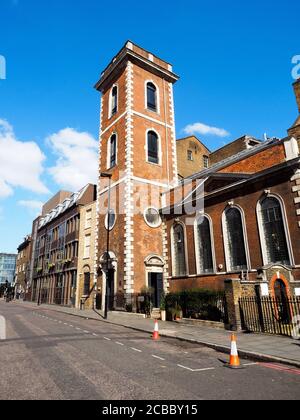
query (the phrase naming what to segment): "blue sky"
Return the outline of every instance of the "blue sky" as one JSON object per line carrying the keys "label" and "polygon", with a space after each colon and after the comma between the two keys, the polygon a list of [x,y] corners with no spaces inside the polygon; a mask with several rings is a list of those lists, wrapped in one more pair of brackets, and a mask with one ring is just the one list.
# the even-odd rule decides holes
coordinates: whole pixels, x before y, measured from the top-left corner
{"label": "blue sky", "polygon": [[[12,252],[31,229],[31,221],[38,212],[38,207],[60,188],[74,188],[81,182],[94,181],[99,117],[99,97],[93,86],[102,70],[128,38],[172,63],[176,72],[182,77],[175,89],[177,137],[185,136],[184,127],[198,123],[202,133],[204,124],[208,132],[198,136],[213,150],[244,134],[250,134],[261,138],[265,132],[270,136],[283,137],[298,115],[292,88],[292,56],[300,55],[299,34],[300,3],[296,0],[282,1],[203,1],[125,1],[104,2],[93,0],[55,0],[38,2],[34,0],[1,0],[0,17],[0,55],[5,57],[7,65],[7,80],[0,80],[0,251]],[[78,162],[77,156],[85,156],[88,165]],[[223,131],[212,130],[208,127],[215,127]]]}

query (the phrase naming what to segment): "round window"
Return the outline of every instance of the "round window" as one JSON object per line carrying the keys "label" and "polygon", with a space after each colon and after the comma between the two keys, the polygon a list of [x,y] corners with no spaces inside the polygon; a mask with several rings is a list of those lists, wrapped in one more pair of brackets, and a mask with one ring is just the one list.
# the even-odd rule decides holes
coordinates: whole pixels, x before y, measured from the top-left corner
{"label": "round window", "polygon": [[108,216],[108,212],[105,219],[105,225],[106,229],[112,230],[115,225],[116,221],[116,216],[115,211],[111,209]]}
{"label": "round window", "polygon": [[147,224],[151,227],[155,228],[160,226],[161,224],[161,219],[159,211],[155,208],[149,208],[145,210],[144,215],[145,220]]}

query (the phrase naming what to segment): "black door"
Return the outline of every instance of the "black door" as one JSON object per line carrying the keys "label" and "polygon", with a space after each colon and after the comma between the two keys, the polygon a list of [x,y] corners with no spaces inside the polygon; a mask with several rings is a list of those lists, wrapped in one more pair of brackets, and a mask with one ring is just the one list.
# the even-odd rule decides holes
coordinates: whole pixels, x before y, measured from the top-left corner
{"label": "black door", "polygon": [[287,324],[290,323],[291,318],[287,293],[286,287],[284,283],[281,279],[278,279],[275,283],[274,288],[277,305],[279,320],[279,321]]}
{"label": "black door", "polygon": [[114,286],[114,277],[115,271],[111,269],[108,272],[107,280],[107,284],[108,302],[108,308],[110,311],[114,309],[114,293],[115,295]]}
{"label": "black door", "polygon": [[149,273],[148,282],[149,286],[152,290],[152,304],[154,308],[158,308],[160,307],[162,292],[163,294],[163,274],[161,273]]}

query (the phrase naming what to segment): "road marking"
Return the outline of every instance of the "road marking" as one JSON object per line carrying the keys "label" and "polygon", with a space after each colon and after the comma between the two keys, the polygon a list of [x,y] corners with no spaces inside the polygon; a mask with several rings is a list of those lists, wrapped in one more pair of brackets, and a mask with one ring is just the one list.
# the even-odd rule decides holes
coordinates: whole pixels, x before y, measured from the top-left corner
{"label": "road marking", "polygon": [[92,335],[96,337],[98,337],[98,335],[94,333]]}
{"label": "road marking", "polygon": [[86,334],[90,334],[90,332],[86,330],[82,331]]}
{"label": "road marking", "polygon": [[165,361],[165,359],[161,357],[154,355],[152,355],[153,358],[158,359],[162,361]]}
{"label": "road marking", "polygon": [[104,337],[105,340],[110,341],[111,341],[111,339],[106,337]]}
{"label": "road marking", "polygon": [[214,367],[208,368],[198,369],[194,369],[178,364],[177,366],[183,369],[193,372],[202,372],[214,370],[216,369]]}
{"label": "road marking", "polygon": [[138,348],[131,347],[132,350],[136,352],[142,353],[142,350],[136,349]]}
{"label": "road marking", "polygon": [[69,324],[65,323],[63,324],[67,326]]}
{"label": "road marking", "polygon": [[300,375],[300,370],[298,369],[289,368],[289,367],[282,365],[278,365],[269,363],[259,363],[259,365],[264,367],[267,368],[275,370],[289,373],[293,374]]}
{"label": "road marking", "polygon": [[258,365],[258,363],[247,363],[242,365],[245,366],[245,367]]}
{"label": "road marking", "polygon": [[69,323],[69,327],[74,328],[74,326],[70,324]]}
{"label": "road marking", "polygon": [[119,342],[115,342],[117,345],[124,346],[124,344]]}
{"label": "road marking", "polygon": [[76,326],[76,330],[81,331],[81,328],[77,327]]}
{"label": "road marking", "polygon": [[192,369],[179,364],[177,366],[184,369],[191,371],[194,371]]}

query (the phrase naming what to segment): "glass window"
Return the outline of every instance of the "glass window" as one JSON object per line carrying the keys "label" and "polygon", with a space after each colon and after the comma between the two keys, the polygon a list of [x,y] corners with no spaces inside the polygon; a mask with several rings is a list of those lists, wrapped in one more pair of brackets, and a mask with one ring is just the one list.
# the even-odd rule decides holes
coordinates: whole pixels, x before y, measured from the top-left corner
{"label": "glass window", "polygon": [[147,85],[147,107],[148,109],[153,111],[157,111],[157,90],[154,84],[150,82]]}
{"label": "glass window", "polygon": [[186,267],[185,248],[184,229],[182,225],[178,224],[174,226],[173,231],[173,238],[174,260],[173,262],[174,266],[174,272],[175,276],[182,276],[186,275]]}
{"label": "glass window", "polygon": [[92,216],[92,210],[87,210],[86,212],[86,216],[85,227],[86,229],[91,228]]}
{"label": "glass window", "polygon": [[84,249],[84,258],[90,258],[90,254],[91,240],[91,235],[87,235],[85,236]]}
{"label": "glass window", "polygon": [[266,253],[267,263],[281,263],[286,265],[290,265],[290,260],[287,243],[286,235],[284,225],[283,217],[281,207],[279,202],[276,198],[270,197],[263,200],[261,204],[261,218],[263,230],[265,247]]}
{"label": "glass window", "polygon": [[226,243],[225,245],[227,250],[229,268],[228,266],[227,269],[228,271],[232,271],[247,270],[248,266],[247,263],[245,241],[243,228],[242,217],[240,210],[236,208],[231,208],[226,211],[225,217]]}
{"label": "glass window", "polygon": [[90,273],[84,273],[84,286],[83,295],[85,296],[89,296],[90,294]]}
{"label": "glass window", "polygon": [[187,155],[187,157],[189,161],[193,161],[193,152],[190,150],[188,150]]}
{"label": "glass window", "polygon": [[144,217],[147,224],[151,227],[155,228],[160,226],[161,222],[161,219],[159,211],[155,208],[149,208],[145,210]]}
{"label": "glass window", "polygon": [[116,86],[114,86],[112,90],[111,97],[111,116],[113,116],[117,113],[118,107],[118,87]]}
{"label": "glass window", "polygon": [[148,134],[148,162],[156,164],[159,164],[159,142],[158,135],[153,131],[149,131]]}
{"label": "glass window", "polygon": [[115,167],[116,163],[117,143],[117,138],[116,134],[113,134],[110,139],[109,150],[109,168]]}
{"label": "glass window", "polygon": [[211,233],[209,220],[207,217],[203,217],[197,221],[197,249],[199,265],[200,273],[213,273],[214,269],[212,247]]}
{"label": "glass window", "polygon": [[207,156],[203,156],[203,163],[205,169],[206,167],[206,170],[209,166],[209,157]]}

